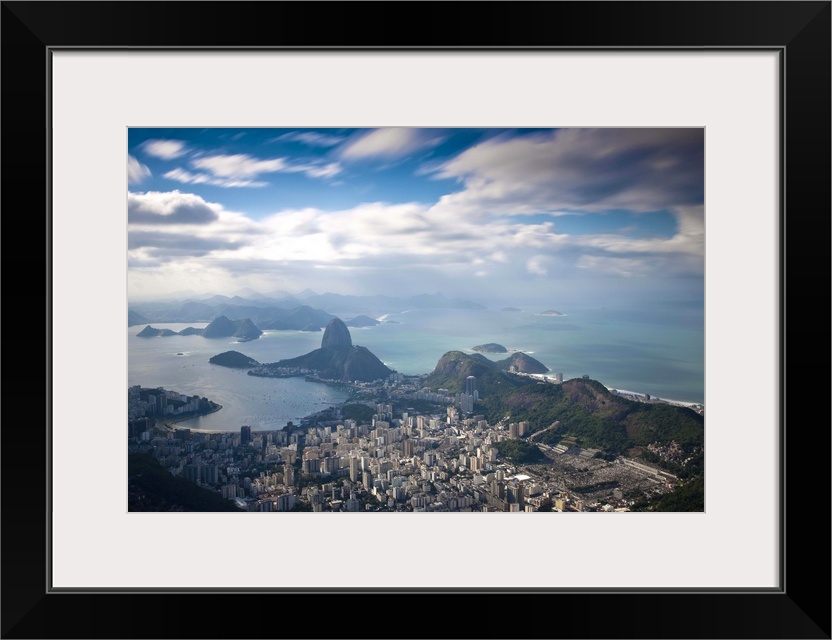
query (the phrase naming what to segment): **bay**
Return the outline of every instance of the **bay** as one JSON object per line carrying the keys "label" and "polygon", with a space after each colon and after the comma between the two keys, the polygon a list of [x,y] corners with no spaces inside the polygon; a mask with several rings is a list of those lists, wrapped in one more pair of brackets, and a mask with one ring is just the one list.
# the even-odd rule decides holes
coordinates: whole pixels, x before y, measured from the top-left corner
{"label": "bay", "polygon": [[[704,403],[704,312],[701,307],[655,304],[645,309],[595,307],[558,309],[564,316],[540,315],[544,308],[515,311],[484,310],[422,309],[378,316],[385,322],[374,327],[350,329],[354,344],[365,346],[390,367],[405,374],[430,373],[443,353],[452,350],[469,351],[475,345],[493,342],[528,353],[565,379],[587,375],[607,386],[685,402]],[[275,429],[347,398],[342,389],[297,378],[260,378],[246,375],[245,371],[208,364],[209,357],[233,349],[264,363],[302,355],[320,346],[322,332],[268,331],[258,340],[238,344],[232,338],[208,340],[199,336],[174,336],[162,338],[137,338],[142,326],[128,328],[128,384],[166,388],[207,397],[223,405],[222,411],[181,424],[208,430],[235,430],[247,423],[255,430]],[[205,324],[153,324],[178,331],[188,326],[203,327]],[[496,361],[509,354],[483,354]],[[332,312],[345,320],[356,314]]]}

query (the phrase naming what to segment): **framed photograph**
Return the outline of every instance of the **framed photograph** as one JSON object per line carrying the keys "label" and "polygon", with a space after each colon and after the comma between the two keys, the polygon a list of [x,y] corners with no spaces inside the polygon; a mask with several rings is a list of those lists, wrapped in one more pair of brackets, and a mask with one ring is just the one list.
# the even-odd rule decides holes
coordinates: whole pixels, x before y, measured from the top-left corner
{"label": "framed photograph", "polygon": [[[5,378],[3,579],[3,637],[247,637],[253,630],[214,620],[183,618],[180,629],[160,629],[153,616],[99,617],[104,601],[140,612],[149,597],[214,609],[231,594],[265,607],[321,596],[329,608],[347,594],[433,597],[528,598],[530,623],[495,623],[500,637],[830,637],[829,553],[800,541],[806,526],[828,541],[829,522],[797,506],[808,491],[821,509],[829,503],[829,433],[809,397],[818,330],[794,329],[807,316],[828,324],[830,173],[830,3],[605,3],[602,19],[596,3],[406,3],[420,36],[396,42],[368,27],[380,5],[273,3],[99,3],[3,2],[4,163],[7,321],[35,307],[46,320],[41,358],[7,343],[7,355],[30,365]],[[133,456],[150,452],[181,480],[222,493],[219,501],[254,513],[222,513],[158,501],[127,479]],[[594,403],[563,429],[538,423],[552,403],[595,389]],[[616,439],[592,430],[601,401],[640,414]],[[338,406],[349,395],[358,409],[305,422],[313,405]],[[341,384],[310,400],[306,377]],[[530,451],[544,456],[558,477],[537,477]],[[800,313],[807,280],[824,298]],[[563,615],[547,623],[548,597],[559,597]],[[564,452],[586,464],[565,470],[553,463]],[[46,239],[42,253],[15,241],[32,236]],[[467,636],[461,620],[433,635]],[[207,357],[248,359],[242,370]],[[676,403],[694,419],[679,428]],[[301,308],[327,315],[287,317]],[[510,397],[498,384],[523,387]]]}

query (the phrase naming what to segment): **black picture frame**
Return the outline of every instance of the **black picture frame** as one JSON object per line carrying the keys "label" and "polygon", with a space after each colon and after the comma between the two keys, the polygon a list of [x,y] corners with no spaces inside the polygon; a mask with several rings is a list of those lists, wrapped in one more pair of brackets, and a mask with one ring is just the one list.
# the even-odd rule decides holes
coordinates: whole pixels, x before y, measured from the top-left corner
{"label": "black picture frame", "polygon": [[[288,627],[259,612],[280,609],[288,618],[309,624],[309,636],[369,637],[472,637],[486,628],[497,637],[780,638],[830,638],[830,548],[805,543],[803,532],[812,530],[812,540],[830,541],[830,438],[827,382],[810,373],[818,359],[827,365],[830,274],[830,2],[533,2],[312,3],[288,2],[2,2],[2,194],[3,198],[2,293],[7,312],[4,336],[2,460],[2,638],[197,637],[257,637],[289,634]],[[54,593],[49,587],[48,551],[51,413],[48,342],[19,356],[20,321],[43,318],[45,336],[49,330],[50,181],[49,114],[50,51],[69,47],[87,49],[143,47],[178,48],[463,48],[471,50],[545,48],[663,49],[680,47],[704,50],[769,49],[779,51],[783,84],[781,96],[781,310],[781,538],[783,542],[780,589],[736,592],[714,590],[521,592],[486,589],[463,601],[446,597],[468,593],[451,589],[403,592],[396,604],[376,599],[385,594],[359,589],[353,593],[316,591],[295,594],[207,592]],[[427,614],[436,605],[447,609],[452,622],[411,624],[417,610]],[[316,623],[341,608],[362,614],[327,628]],[[409,15],[406,32],[400,28],[402,11]],[[755,462],[737,459],[752,474]]]}

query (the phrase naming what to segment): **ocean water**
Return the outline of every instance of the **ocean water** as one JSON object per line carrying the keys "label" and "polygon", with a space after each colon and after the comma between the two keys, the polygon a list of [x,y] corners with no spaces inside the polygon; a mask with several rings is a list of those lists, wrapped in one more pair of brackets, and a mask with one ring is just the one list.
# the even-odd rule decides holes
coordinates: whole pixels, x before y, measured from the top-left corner
{"label": "ocean water", "polygon": [[[636,309],[593,307],[560,310],[564,316],[542,316],[539,309],[526,309],[516,312],[492,310],[413,310],[383,316],[385,323],[371,328],[350,328],[353,343],[370,349],[391,368],[406,374],[430,373],[441,356],[449,350],[466,351],[478,344],[493,342],[528,353],[565,379],[587,375],[608,386],[686,402],[704,402],[704,310],[700,307],[668,304]],[[136,338],[142,326],[128,328],[128,384],[172,389],[189,394],[199,394],[224,405],[221,411],[181,424],[195,428],[214,430],[235,430],[247,423],[255,430],[275,429],[347,398],[341,389],[299,378],[273,379],[248,376],[245,372],[208,364],[209,357],[233,349],[265,363],[296,356],[319,347],[322,332],[268,331],[257,341],[238,344],[232,339],[209,340],[198,336],[177,336],[162,338]],[[158,328],[183,329],[185,324],[153,324]],[[483,354],[492,359],[503,359],[509,354]],[[334,313],[345,319],[356,315]]]}

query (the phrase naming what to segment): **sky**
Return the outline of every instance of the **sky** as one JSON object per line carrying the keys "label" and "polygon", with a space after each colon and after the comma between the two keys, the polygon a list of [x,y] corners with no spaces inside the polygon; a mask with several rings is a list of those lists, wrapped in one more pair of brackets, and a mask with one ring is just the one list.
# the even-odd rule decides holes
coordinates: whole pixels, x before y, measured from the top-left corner
{"label": "sky", "polygon": [[404,128],[359,129],[183,128],[131,128],[128,132],[128,293],[131,300],[216,294],[233,295],[250,289],[265,294],[275,291],[405,296],[439,292],[492,306],[543,303],[547,306],[649,301],[703,302],[704,298],[704,130],[700,128],[454,129]]}

